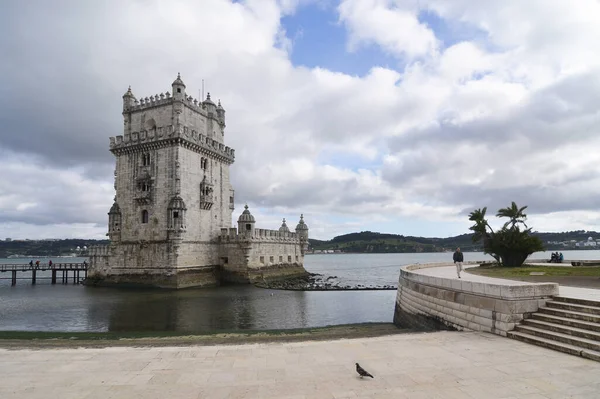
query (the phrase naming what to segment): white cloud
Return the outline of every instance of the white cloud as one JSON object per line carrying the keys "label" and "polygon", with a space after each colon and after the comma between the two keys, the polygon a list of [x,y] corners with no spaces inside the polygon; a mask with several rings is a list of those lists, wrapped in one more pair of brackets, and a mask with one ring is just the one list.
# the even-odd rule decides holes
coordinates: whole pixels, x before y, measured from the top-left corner
{"label": "white cloud", "polygon": [[[350,37],[349,48],[353,50],[364,44],[376,43],[386,51],[394,55],[405,55],[410,58],[430,55],[437,50],[437,41],[433,32],[426,26],[420,22],[415,14],[415,6],[403,7],[399,4],[394,6],[390,0],[343,0],[338,7],[340,22],[344,23],[348,29]],[[400,2],[404,4],[413,2]]]}
{"label": "white cloud", "polygon": [[[464,230],[465,211],[486,205],[493,210],[515,201],[530,206],[531,218],[549,230],[569,229],[569,224],[591,230],[598,222],[594,209],[600,201],[600,159],[592,149],[600,144],[600,53],[596,52],[600,12],[596,1],[567,4],[565,1],[508,2],[342,0],[336,9],[343,28],[348,31],[348,47],[359,52],[363,45],[375,45],[406,63],[397,71],[375,65],[363,78],[325,69],[297,67],[290,60],[293,43],[281,26],[281,16],[292,14],[312,0],[253,0],[233,3],[224,0],[166,2],[109,2],[100,5],[76,1],[52,4],[43,1],[25,6],[15,3],[0,16],[0,50],[8,61],[1,63],[0,118],[4,121],[1,142],[0,237],[18,230],[33,237],[74,236],[77,234],[102,238],[114,190],[112,189],[113,158],[108,151],[108,137],[120,134],[120,99],[129,84],[138,97],[168,91],[176,72],[181,72],[189,91],[195,98],[203,78],[214,99],[221,99],[227,111],[226,143],[236,149],[236,163],[230,168],[238,204],[248,201],[269,227],[277,227],[285,214],[291,227],[291,216],[304,212],[313,237],[324,238],[349,230],[363,230],[377,221],[398,222],[398,233],[410,234],[399,222],[409,217],[411,220],[453,222]],[[431,11],[447,22],[460,22],[485,32],[476,38],[441,48],[432,28],[419,21],[419,11]],[[535,218],[535,213],[551,214],[551,218]]]}

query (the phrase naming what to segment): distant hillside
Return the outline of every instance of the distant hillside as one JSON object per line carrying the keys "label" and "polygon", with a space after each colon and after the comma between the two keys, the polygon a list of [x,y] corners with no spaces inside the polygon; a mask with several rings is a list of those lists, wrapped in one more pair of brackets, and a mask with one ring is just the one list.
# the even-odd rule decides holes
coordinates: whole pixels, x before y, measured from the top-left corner
{"label": "distant hillside", "polygon": [[[482,245],[472,243],[471,234],[466,234],[445,238],[433,238],[409,236],[364,231],[337,236],[330,240],[321,240],[309,239],[310,250],[335,250],[351,253],[395,253],[452,251],[459,246],[464,251],[482,251]],[[0,241],[0,258],[6,258],[12,255],[21,255],[26,257],[43,256],[61,256],[75,254],[78,247],[107,244],[109,240],[69,239],[61,239],[59,240],[26,240]],[[544,243],[547,250],[588,249],[600,249],[600,232],[579,230],[557,233],[535,233]]]}
{"label": "distant hillside", "polygon": [[35,256],[62,256],[76,254],[76,248],[79,247],[107,244],[108,240],[71,239],[61,239],[59,240],[26,240],[0,241],[0,258],[6,258],[12,255]]}
{"label": "distant hillside", "polygon": [[[309,239],[311,250],[319,251],[324,250],[332,250],[344,252],[365,253],[399,253],[422,252],[437,252],[452,251],[459,247],[464,251],[483,251],[482,244],[472,244],[472,234],[466,234],[445,238],[433,238],[409,236],[363,231],[364,232],[351,233],[335,237],[328,241]],[[547,250],[588,249],[600,249],[600,242],[595,241],[600,239],[600,232],[579,230],[559,233],[546,233],[534,232],[544,243]],[[584,244],[590,237],[598,246]]]}
{"label": "distant hillside", "polygon": [[453,250],[459,246],[465,251],[469,251],[482,250],[481,245],[476,245],[472,243],[471,234],[466,234],[454,237],[446,238],[429,238],[380,233],[368,231],[362,231],[364,232],[354,233],[338,236],[328,241],[309,240],[312,250],[339,250],[343,252],[372,253],[401,253],[424,252],[441,252]]}

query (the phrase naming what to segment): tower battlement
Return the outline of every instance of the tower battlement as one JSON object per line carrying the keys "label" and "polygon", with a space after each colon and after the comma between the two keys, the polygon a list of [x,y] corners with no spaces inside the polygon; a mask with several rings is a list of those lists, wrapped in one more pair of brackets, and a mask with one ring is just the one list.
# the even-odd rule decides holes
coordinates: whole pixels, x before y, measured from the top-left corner
{"label": "tower battlement", "polygon": [[296,242],[300,243],[300,236],[294,232],[283,232],[278,230],[262,229],[254,229],[251,234],[247,232],[242,232],[238,234],[238,228],[223,228],[221,230],[220,241],[222,242],[261,241],[278,242],[285,243]]}
{"label": "tower battlement", "polygon": [[178,126],[168,125],[163,127],[159,127],[149,130],[136,131],[108,138],[110,151],[116,154],[134,150],[138,148],[144,149],[144,147],[159,148],[161,145],[166,146],[172,145],[171,140],[175,139],[195,150],[202,152],[211,153],[216,156],[222,157],[231,163],[235,161],[235,150],[207,136],[185,126]]}
{"label": "tower battlement", "polygon": [[134,103],[125,103],[124,106],[123,113],[138,112],[149,110],[156,107],[173,105],[175,103],[181,103],[198,113],[208,118],[213,118],[224,124],[224,118],[219,118],[219,112],[216,111],[220,108],[224,110],[220,103],[216,105],[210,100],[210,93],[208,93],[207,100],[204,101],[196,99],[191,96],[186,96],[178,100],[171,96],[171,92],[165,92],[138,99],[134,99]]}

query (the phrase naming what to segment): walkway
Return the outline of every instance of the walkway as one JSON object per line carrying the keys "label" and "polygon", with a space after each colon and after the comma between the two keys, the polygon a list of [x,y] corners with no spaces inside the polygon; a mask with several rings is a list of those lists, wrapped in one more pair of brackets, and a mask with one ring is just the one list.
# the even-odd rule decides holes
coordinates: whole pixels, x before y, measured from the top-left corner
{"label": "walkway", "polygon": [[[291,399],[316,398],[347,398],[496,399],[525,398],[530,399],[597,398],[600,391],[600,363],[489,334],[472,332],[437,332],[416,334],[401,334],[384,337],[333,341],[229,346],[83,349],[18,350],[0,350],[1,399],[41,398],[84,399],[135,398],[154,399],[267,398]],[[375,379],[360,379],[355,372],[355,361],[375,375]]]}
{"label": "walkway", "polygon": [[[559,295],[574,298],[593,300],[600,301],[600,290],[596,289],[583,288],[559,285]],[[476,275],[468,273],[461,273],[461,279],[466,281],[483,282],[502,285],[518,285],[533,284],[530,282],[524,282]],[[447,278],[457,279],[456,268],[453,264],[448,266],[432,267],[433,268],[419,269],[417,272],[421,274],[432,276]],[[465,269],[478,266],[478,264],[472,265],[464,265]]]}

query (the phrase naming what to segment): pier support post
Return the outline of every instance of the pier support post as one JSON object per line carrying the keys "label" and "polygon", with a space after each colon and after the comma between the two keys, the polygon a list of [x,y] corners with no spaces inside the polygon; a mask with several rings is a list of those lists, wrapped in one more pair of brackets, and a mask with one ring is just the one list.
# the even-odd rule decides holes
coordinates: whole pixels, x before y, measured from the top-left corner
{"label": "pier support post", "polygon": [[78,285],[80,282],[80,273],[78,269],[76,272],[77,277],[76,281]]}
{"label": "pier support post", "polygon": [[11,285],[13,286],[17,285],[16,284],[17,271],[15,270],[12,271],[12,276]]}
{"label": "pier support post", "polygon": [[36,272],[38,272],[34,269],[33,271],[32,269],[32,285],[35,285],[36,283]]}
{"label": "pier support post", "polygon": [[56,270],[52,270],[52,275],[51,284],[56,284]]}
{"label": "pier support post", "polygon": [[76,284],[76,273],[74,269],[73,272],[73,284]]}
{"label": "pier support post", "polygon": [[65,277],[66,270],[63,270],[62,273],[62,284],[65,284],[66,280],[66,275]]}

